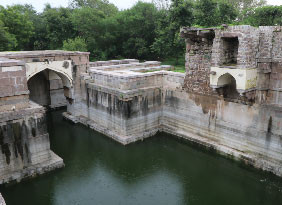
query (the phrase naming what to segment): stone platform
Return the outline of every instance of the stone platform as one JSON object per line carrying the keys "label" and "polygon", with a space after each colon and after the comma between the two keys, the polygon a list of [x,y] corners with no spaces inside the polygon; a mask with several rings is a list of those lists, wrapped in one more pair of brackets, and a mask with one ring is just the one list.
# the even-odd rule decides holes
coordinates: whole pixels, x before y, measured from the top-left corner
{"label": "stone platform", "polygon": [[[165,132],[203,145],[235,159],[241,160],[257,168],[282,176],[282,151],[280,142],[282,131],[280,126],[282,110],[275,106],[267,107],[256,105],[251,106],[239,103],[226,101],[222,96],[212,95],[206,95],[188,92],[184,88],[185,74],[172,72],[170,66],[161,66],[159,62],[132,63],[111,65],[111,62],[94,62],[89,65],[96,65],[80,75],[80,100],[68,107],[68,112],[64,113],[64,117],[71,120],[75,123],[81,123],[104,134],[125,145],[154,135],[158,132]],[[271,118],[272,128],[271,134],[268,133],[269,120]]]}

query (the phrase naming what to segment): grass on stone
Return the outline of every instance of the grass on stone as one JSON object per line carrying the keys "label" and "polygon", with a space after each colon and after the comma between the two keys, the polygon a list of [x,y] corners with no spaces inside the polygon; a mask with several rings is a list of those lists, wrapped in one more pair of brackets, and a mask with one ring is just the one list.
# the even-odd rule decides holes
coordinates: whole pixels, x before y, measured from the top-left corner
{"label": "grass on stone", "polygon": [[180,56],[177,58],[169,58],[165,59],[162,61],[162,65],[170,65],[174,66],[174,70],[169,70],[175,72],[185,73],[185,58],[184,56]]}

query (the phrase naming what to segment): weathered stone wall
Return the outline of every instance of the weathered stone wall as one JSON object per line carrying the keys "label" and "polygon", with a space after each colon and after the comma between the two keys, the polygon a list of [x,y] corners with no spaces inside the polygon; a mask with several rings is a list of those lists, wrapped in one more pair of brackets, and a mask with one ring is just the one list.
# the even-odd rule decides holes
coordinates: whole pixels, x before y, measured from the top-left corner
{"label": "weathered stone wall", "polygon": [[[280,60],[281,42],[280,29],[275,27],[258,29],[248,26],[236,26],[234,27],[217,30],[213,34],[213,29],[203,30],[201,35],[199,31],[185,34],[193,39],[187,40],[186,66],[186,75],[176,74],[171,72],[161,71],[150,73],[136,73],[125,71],[129,70],[133,71],[132,65],[124,66],[112,66],[104,62],[98,67],[94,69],[90,68],[88,73],[81,74],[81,89],[83,93],[83,101],[81,101],[81,110],[74,115],[70,112],[64,115],[75,122],[80,122],[107,135],[120,142],[126,144],[154,135],[158,131],[164,131],[209,147],[223,153],[241,160],[258,168],[269,171],[282,177],[282,134],[281,85],[282,79],[280,75],[281,62]],[[209,78],[212,65],[221,67],[222,59],[238,55],[236,65],[224,69],[241,69],[245,71],[258,71],[257,88],[250,89],[236,101],[229,100],[219,93],[212,90],[210,86]],[[220,50],[222,45],[222,37],[239,39],[238,53],[230,54],[231,50]],[[250,76],[246,76],[246,84]],[[269,48],[275,43],[275,48]],[[139,72],[140,67],[134,71]]]}
{"label": "weathered stone wall", "polygon": [[53,108],[57,108],[65,106],[67,106],[67,101],[65,96],[64,95],[64,86],[62,80],[55,72],[51,71],[49,71],[49,82],[50,88],[49,86],[50,92],[50,97],[51,102],[49,106],[49,107]]}
{"label": "weathered stone wall", "polygon": [[[50,85],[51,107],[56,107],[57,103],[58,103],[59,99],[58,95],[63,92],[68,101],[67,103],[69,108],[75,110],[76,108],[72,106],[73,101],[74,99],[78,100],[81,99],[80,94],[81,96],[80,85],[80,73],[85,73],[89,65],[89,53],[85,52],[77,52],[55,51],[28,51],[24,52],[1,52],[0,57],[3,57],[11,59],[20,60],[24,63],[47,63],[46,68],[48,68],[48,62],[65,61],[70,61],[71,63],[73,81],[71,86],[66,87],[63,82],[63,86],[60,85],[60,82],[49,82]],[[52,106],[52,102],[54,102],[54,106]],[[64,77],[63,75],[59,77]],[[49,79],[49,77],[46,78]]]}
{"label": "weathered stone wall", "polygon": [[231,41],[236,39],[233,38],[238,38],[239,44],[237,55],[237,61],[236,66],[239,68],[256,68],[256,55],[258,51],[259,39],[260,35],[259,34],[259,29],[246,25],[242,26],[233,26],[223,29],[215,29],[215,37],[213,41],[212,56],[212,66],[222,66],[226,58],[226,54],[224,48],[225,48],[224,43],[224,39],[228,39]]}
{"label": "weathered stone wall", "polygon": [[5,201],[0,192],[0,205],[6,205]]}
{"label": "weathered stone wall", "polygon": [[0,115],[0,144],[1,148],[0,159],[0,184],[6,183],[12,181],[19,181],[24,178],[27,177],[35,176],[63,166],[63,160],[52,152],[50,148],[49,136],[46,128],[45,111],[43,107],[30,103],[28,108],[20,110],[14,111],[2,112]]}
{"label": "weathered stone wall", "polygon": [[213,39],[211,38],[199,36],[194,37],[186,41],[186,68],[185,87],[188,92],[193,92],[197,93],[206,94],[212,93],[212,90],[209,85],[210,78],[209,78],[211,62],[212,49],[213,45]]}
{"label": "weathered stone wall", "polygon": [[[149,87],[142,89],[133,89],[129,80],[125,90],[117,89],[109,84],[102,84],[98,85],[88,80],[87,87],[88,92],[84,107],[81,111],[79,116],[75,118],[69,114],[65,114],[67,118],[71,118],[76,122],[80,122],[96,130],[105,134],[123,144],[126,144],[152,136],[159,131],[164,131],[172,134],[204,145],[241,160],[258,168],[269,171],[281,176],[282,174],[282,151],[281,134],[282,132],[280,124],[282,121],[280,111],[267,107],[249,106],[238,103],[228,102],[219,97],[204,96],[199,94],[188,93],[182,89],[184,81],[184,74],[160,71],[162,72],[155,72],[152,76],[159,74],[162,80],[158,87]],[[136,78],[137,82],[141,83],[144,79],[140,78]],[[107,78],[103,79],[107,82]]]}
{"label": "weathered stone wall", "polygon": [[29,101],[29,91],[27,85],[27,80],[25,67],[22,61],[7,59],[1,59],[0,64],[0,73],[1,79],[0,84],[1,88],[0,105],[0,179],[0,184],[7,183],[11,181],[19,181],[26,177],[30,177],[64,166],[63,160],[51,151],[49,137],[46,127],[45,114],[45,109],[38,105]]}
{"label": "weathered stone wall", "polygon": [[19,61],[0,58],[0,111],[11,110],[12,108],[16,109],[17,108],[25,108],[27,105],[29,92],[27,88],[24,62]]}
{"label": "weathered stone wall", "polygon": [[261,34],[260,47],[260,51],[257,57],[258,65],[258,69],[259,77],[257,85],[257,97],[258,103],[265,104],[270,104],[273,106],[281,106],[282,104],[282,71],[282,43],[281,45],[282,39],[282,34],[281,27],[260,27]]}

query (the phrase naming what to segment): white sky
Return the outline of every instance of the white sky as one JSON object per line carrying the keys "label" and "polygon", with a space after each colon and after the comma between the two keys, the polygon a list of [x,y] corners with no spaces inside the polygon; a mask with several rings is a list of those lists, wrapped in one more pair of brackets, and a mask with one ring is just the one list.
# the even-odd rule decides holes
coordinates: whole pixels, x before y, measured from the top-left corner
{"label": "white sky", "polygon": [[[31,4],[37,11],[41,12],[43,10],[44,6],[46,3],[50,3],[52,7],[58,7],[62,6],[64,7],[68,6],[68,4],[69,0],[0,0],[0,5],[4,6],[8,5],[19,4],[26,4],[24,3]],[[119,9],[124,9],[129,8],[135,4],[138,0],[109,0],[110,2],[115,4]],[[273,5],[282,5],[282,0],[267,0],[268,4]],[[151,2],[151,0],[150,0],[144,0],[142,1]]]}

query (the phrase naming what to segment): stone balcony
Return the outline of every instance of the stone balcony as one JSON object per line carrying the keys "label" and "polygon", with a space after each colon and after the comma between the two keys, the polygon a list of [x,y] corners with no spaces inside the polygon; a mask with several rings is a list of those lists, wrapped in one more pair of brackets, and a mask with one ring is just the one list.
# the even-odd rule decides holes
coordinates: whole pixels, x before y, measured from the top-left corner
{"label": "stone balcony", "polygon": [[235,66],[222,66],[220,67],[211,67],[210,78],[210,86],[214,89],[220,88],[224,87],[233,83],[236,83],[236,89],[238,93],[242,94],[255,89],[256,88],[257,78],[257,72],[256,68],[249,69],[245,69],[239,68]]}

